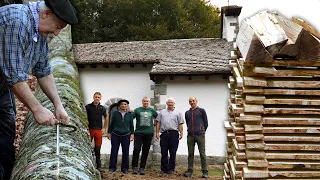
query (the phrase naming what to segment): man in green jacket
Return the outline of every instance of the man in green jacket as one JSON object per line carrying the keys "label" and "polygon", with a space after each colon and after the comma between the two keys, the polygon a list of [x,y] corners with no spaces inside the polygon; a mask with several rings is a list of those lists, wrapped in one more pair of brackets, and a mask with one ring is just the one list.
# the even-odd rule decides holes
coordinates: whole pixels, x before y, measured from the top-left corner
{"label": "man in green jacket", "polygon": [[117,161],[118,151],[121,143],[122,151],[122,157],[121,172],[125,174],[129,173],[128,172],[129,166],[129,147],[130,143],[134,138],[133,114],[132,113],[127,111],[129,101],[124,99],[118,102],[120,109],[119,111],[115,111],[113,114],[108,130],[108,137],[109,141],[111,138],[111,150],[109,166],[109,173],[113,173],[116,171],[117,165]]}
{"label": "man in green jacket", "polygon": [[145,96],[142,100],[142,107],[136,108],[134,111],[134,115],[136,119],[136,128],[134,138],[134,148],[133,153],[132,164],[133,174],[138,174],[138,166],[139,156],[142,146],[142,152],[139,171],[140,175],[144,175],[145,174],[144,170],[146,166],[146,163],[153,136],[154,136],[154,119],[158,116],[157,112],[153,109],[149,107],[150,98],[146,97]]}

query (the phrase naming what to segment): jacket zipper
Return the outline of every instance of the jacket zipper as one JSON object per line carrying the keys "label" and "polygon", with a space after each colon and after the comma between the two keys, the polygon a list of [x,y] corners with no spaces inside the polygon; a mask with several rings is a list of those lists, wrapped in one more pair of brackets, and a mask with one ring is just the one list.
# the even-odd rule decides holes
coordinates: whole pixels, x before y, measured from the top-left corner
{"label": "jacket zipper", "polygon": [[194,110],[192,110],[192,133],[194,137]]}

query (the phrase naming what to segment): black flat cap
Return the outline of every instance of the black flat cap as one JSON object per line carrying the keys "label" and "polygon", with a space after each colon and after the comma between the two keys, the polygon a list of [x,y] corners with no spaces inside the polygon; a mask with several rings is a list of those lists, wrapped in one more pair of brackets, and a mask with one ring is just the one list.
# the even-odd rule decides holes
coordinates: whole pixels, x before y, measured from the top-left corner
{"label": "black flat cap", "polygon": [[125,103],[129,104],[129,101],[125,99],[120,100],[118,101],[118,105],[119,105],[123,102],[127,102]]}
{"label": "black flat cap", "polygon": [[73,6],[69,1],[70,0],[45,0],[45,3],[50,10],[52,10],[55,15],[60,19],[66,23],[69,24],[73,25],[78,23],[77,15],[77,12]]}

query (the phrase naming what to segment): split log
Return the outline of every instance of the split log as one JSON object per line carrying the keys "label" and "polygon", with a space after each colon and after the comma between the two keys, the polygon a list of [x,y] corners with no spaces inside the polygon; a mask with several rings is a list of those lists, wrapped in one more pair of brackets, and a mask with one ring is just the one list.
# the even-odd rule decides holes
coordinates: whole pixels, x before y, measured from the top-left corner
{"label": "split log", "polygon": [[[94,166],[87,127],[88,123],[83,102],[83,97],[80,88],[78,74],[71,50],[71,28],[68,26],[59,33],[59,38],[55,38],[50,42],[51,50],[51,54],[50,62],[52,66],[59,95],[64,106],[70,118],[70,124],[76,126],[78,130],[69,135],[69,129],[60,128],[60,155],[56,156],[56,126],[44,126],[36,123],[31,113],[29,113],[26,121],[24,138],[21,147],[21,149],[16,161],[11,178],[12,179],[80,179],[84,180],[91,179],[101,179],[99,171]],[[53,105],[40,89],[38,88],[35,95],[42,105],[53,111]]]}

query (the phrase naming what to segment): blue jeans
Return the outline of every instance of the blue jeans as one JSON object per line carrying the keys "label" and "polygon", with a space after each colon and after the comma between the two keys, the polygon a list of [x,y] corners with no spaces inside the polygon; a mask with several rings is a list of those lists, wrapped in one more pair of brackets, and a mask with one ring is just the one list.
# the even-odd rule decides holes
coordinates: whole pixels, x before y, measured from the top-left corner
{"label": "blue jeans", "polygon": [[[178,131],[172,130],[168,130],[170,131],[163,131],[160,137],[161,155],[161,171],[165,172],[166,173],[171,170],[173,171],[175,170],[176,160],[176,152],[178,148],[179,142],[179,135]],[[168,150],[170,154],[169,164],[168,161]]]}
{"label": "blue jeans", "polygon": [[117,167],[117,161],[118,153],[120,145],[121,143],[122,151],[122,158],[121,171],[124,172],[128,170],[129,168],[129,152],[130,138],[130,134],[124,136],[120,136],[113,133],[112,132],[111,139],[111,150],[109,166],[109,170],[112,171],[116,171]]}
{"label": "blue jeans", "polygon": [[15,100],[13,94],[10,90],[3,90],[5,91],[0,91],[0,179],[8,179],[10,178],[14,163],[15,159],[15,150],[13,145],[15,137]]}

